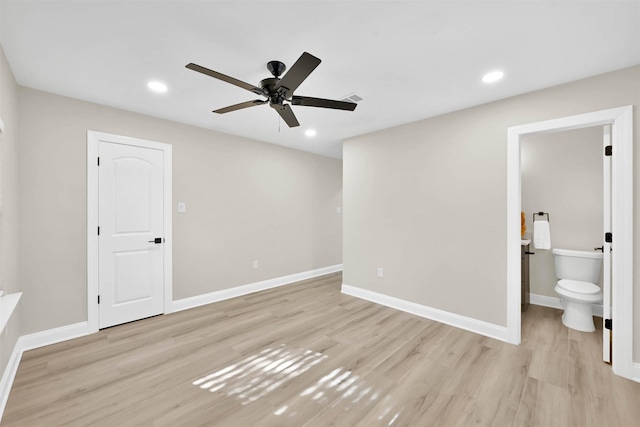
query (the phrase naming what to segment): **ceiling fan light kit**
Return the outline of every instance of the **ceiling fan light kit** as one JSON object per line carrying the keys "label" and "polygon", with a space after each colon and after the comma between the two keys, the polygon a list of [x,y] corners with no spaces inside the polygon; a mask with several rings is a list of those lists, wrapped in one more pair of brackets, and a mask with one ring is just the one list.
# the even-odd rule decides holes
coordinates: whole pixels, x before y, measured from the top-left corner
{"label": "ceiling fan light kit", "polygon": [[280,77],[286,70],[285,64],[279,61],[271,61],[267,63],[267,69],[273,76],[262,80],[259,88],[253,85],[193,63],[186,64],[186,68],[190,69],[234,85],[266,98],[249,101],[214,110],[214,113],[222,114],[267,103],[276,111],[289,127],[298,127],[299,123],[290,105],[316,107],[349,111],[355,110],[357,104],[352,102],[293,95],[298,86],[311,74],[320,63],[320,59],[308,53],[304,52],[293,65],[287,73]]}

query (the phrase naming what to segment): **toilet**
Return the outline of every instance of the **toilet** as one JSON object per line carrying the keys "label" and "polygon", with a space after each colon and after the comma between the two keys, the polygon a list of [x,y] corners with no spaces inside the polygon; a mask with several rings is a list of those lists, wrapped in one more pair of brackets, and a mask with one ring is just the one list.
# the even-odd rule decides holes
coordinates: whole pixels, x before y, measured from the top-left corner
{"label": "toilet", "polygon": [[591,304],[602,302],[602,291],[598,285],[603,256],[602,252],[590,252],[555,248],[551,250],[554,258],[555,274],[558,280],[555,290],[560,297],[564,312],[562,316],[562,321],[565,326],[579,331],[588,332],[595,332]]}

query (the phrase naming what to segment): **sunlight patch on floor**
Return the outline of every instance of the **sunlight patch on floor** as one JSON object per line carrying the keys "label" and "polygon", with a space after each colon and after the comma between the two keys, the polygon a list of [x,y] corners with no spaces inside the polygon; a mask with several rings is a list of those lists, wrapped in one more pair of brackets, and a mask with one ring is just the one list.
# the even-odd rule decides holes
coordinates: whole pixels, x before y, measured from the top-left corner
{"label": "sunlight patch on floor", "polygon": [[192,384],[210,392],[223,392],[228,396],[234,396],[241,400],[245,405],[255,401],[307,371],[312,367],[328,357],[318,352],[288,346],[282,344],[276,347],[267,348],[236,363],[216,371],[196,380]]}
{"label": "sunlight patch on floor", "polygon": [[364,407],[371,407],[377,402],[381,392],[371,385],[361,377],[350,370],[341,367],[333,370],[320,378],[317,382],[301,391],[299,395],[291,399],[274,412],[275,415],[280,416],[286,414],[290,417],[296,418],[300,415],[295,408],[305,408],[309,398],[321,407],[324,406],[335,408],[339,406],[344,412],[348,412],[351,408],[358,404]]}

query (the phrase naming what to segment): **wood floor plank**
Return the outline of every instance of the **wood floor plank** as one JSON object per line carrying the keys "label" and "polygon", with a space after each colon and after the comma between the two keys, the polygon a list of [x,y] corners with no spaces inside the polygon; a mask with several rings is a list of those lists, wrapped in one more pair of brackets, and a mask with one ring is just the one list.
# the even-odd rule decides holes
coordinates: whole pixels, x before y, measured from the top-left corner
{"label": "wood floor plank", "polygon": [[591,334],[569,330],[561,324],[559,310],[533,306],[522,316],[522,344],[518,347],[342,294],[341,274],[336,273],[184,311],[109,328],[92,335],[24,353],[0,425],[5,426],[268,426],[535,426],[591,426],[624,427],[637,424],[640,414],[640,385],[613,375],[609,366],[600,361],[599,331]]}

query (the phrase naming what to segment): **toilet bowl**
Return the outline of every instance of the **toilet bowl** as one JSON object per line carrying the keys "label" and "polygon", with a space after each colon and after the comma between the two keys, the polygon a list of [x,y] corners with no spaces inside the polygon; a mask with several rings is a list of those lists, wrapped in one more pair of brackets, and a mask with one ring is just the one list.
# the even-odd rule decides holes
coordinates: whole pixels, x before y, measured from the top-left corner
{"label": "toilet bowl", "polygon": [[588,332],[595,332],[591,304],[602,302],[602,293],[598,284],[603,256],[602,252],[592,252],[561,249],[552,249],[552,254],[554,258],[555,273],[558,280],[555,290],[559,296],[564,310],[562,321],[565,326],[579,331]]}

